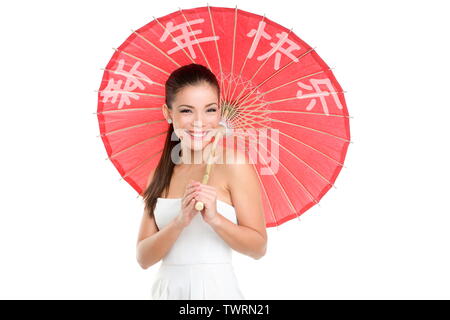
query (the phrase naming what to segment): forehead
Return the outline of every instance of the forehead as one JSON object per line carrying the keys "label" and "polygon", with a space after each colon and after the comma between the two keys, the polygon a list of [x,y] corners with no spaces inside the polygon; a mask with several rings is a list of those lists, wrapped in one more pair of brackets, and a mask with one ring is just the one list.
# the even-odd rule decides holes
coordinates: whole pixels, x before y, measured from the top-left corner
{"label": "forehead", "polygon": [[195,85],[189,85],[183,88],[176,94],[175,101],[177,103],[186,103],[195,106],[217,101],[218,99],[217,92],[216,88],[208,84],[197,84]]}

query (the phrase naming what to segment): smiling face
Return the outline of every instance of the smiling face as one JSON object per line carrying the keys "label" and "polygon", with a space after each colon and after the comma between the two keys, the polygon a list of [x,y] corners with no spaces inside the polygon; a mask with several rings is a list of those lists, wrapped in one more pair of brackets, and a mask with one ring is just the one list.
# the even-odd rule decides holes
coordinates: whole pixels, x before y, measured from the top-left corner
{"label": "smiling face", "polygon": [[167,118],[170,117],[173,121],[174,131],[181,140],[183,145],[195,151],[201,150],[210,142],[216,131],[219,125],[220,117],[219,99],[216,88],[207,83],[200,83],[202,84],[190,85],[183,88],[177,93],[175,98],[172,103],[172,110],[167,109],[163,111]]}

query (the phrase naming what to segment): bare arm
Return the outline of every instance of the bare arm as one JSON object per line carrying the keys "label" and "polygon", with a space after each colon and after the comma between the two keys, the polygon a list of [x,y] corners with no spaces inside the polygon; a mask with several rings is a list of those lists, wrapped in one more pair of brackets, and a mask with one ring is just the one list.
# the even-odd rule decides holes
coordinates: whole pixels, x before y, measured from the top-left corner
{"label": "bare arm", "polygon": [[[194,198],[196,194],[196,186],[193,180],[185,187],[185,192],[183,196],[180,210],[180,214],[175,217],[171,222],[160,230],[158,230],[154,217],[150,217],[144,208],[144,214],[142,218],[140,230],[138,238],[136,251],[138,263],[144,270],[161,260],[168,252],[172,247],[179,236],[186,226],[189,225],[193,218],[198,212],[194,207],[195,203]],[[149,184],[152,179],[150,175],[147,185]]]}
{"label": "bare arm", "polygon": [[[144,209],[144,213],[141,221],[136,250],[136,257],[139,264],[143,269],[146,269],[158,262],[164,257],[173,245],[183,229],[176,219],[175,219],[170,223],[160,230],[159,231],[153,216],[151,219],[148,213]],[[152,179],[154,171],[152,171],[149,176],[146,187],[147,188]]]}
{"label": "bare arm", "polygon": [[261,201],[259,180],[253,166],[241,154],[238,159],[239,164],[229,164],[229,186],[237,216],[238,224],[235,224],[220,214],[217,215],[215,220],[210,223],[211,226],[215,231],[232,249],[249,256],[255,259],[259,259],[265,255],[267,244],[267,237],[265,219]]}
{"label": "bare arm", "polygon": [[183,228],[175,219],[159,231],[157,231],[157,227],[154,219],[149,217],[148,213],[144,211],[144,214],[142,219],[140,236],[137,245],[137,259],[140,266],[144,269],[146,269],[160,261],[167,253],[173,245],[179,236]]}
{"label": "bare arm", "polygon": [[218,219],[213,223],[211,225],[217,234],[233,249],[241,253],[249,256],[255,259],[259,259],[265,255],[266,251],[266,245],[267,239],[256,230],[252,229],[249,227],[237,225],[232,222],[218,213]]}

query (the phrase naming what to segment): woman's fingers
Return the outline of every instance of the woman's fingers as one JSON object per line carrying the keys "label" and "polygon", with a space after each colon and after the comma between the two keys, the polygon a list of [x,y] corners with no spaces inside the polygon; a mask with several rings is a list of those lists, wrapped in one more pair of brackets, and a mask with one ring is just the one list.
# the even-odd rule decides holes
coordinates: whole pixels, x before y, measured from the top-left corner
{"label": "woman's fingers", "polygon": [[196,182],[193,183],[195,184],[189,185],[187,186],[185,190],[184,196],[182,197],[184,197],[193,192],[196,191],[196,190],[198,186]]}
{"label": "woman's fingers", "polygon": [[189,205],[188,211],[189,209],[190,217],[192,218],[200,212],[201,211],[196,210],[195,207],[196,201],[197,203],[196,199],[192,199]]}
{"label": "woman's fingers", "polygon": [[191,184],[193,185],[188,185],[185,190],[184,196],[185,194],[185,196],[192,191],[195,190],[195,189],[197,185],[195,184]]}
{"label": "woman's fingers", "polygon": [[215,190],[214,191],[206,189],[202,189],[200,192],[200,194],[204,194],[203,193],[208,195],[213,196],[217,194]]}
{"label": "woman's fingers", "polygon": [[189,212],[193,212],[192,211],[194,208],[196,202],[194,198],[192,198],[189,203],[188,206]]}
{"label": "woman's fingers", "polygon": [[183,201],[183,205],[184,207],[188,206],[190,202],[196,195],[196,193],[194,192],[192,192],[186,196]]}
{"label": "woman's fingers", "polygon": [[209,202],[214,200],[214,197],[209,195],[204,194],[200,194],[197,198],[197,201],[203,202],[204,203]]}
{"label": "woman's fingers", "polygon": [[194,198],[191,202],[191,206],[190,211],[192,216],[193,216],[199,212],[199,211],[195,209],[195,205],[197,202],[196,198],[195,200]]}
{"label": "woman's fingers", "polygon": [[204,188],[210,190],[216,190],[216,188],[206,184],[199,184],[201,188]]}
{"label": "woman's fingers", "polygon": [[183,202],[183,206],[185,207],[189,205],[190,205],[191,200],[197,196],[195,195],[198,195],[197,199],[194,200],[194,204],[197,201],[202,201],[199,199],[203,199],[203,196],[207,196],[204,199],[208,200],[209,199],[213,200],[217,197],[217,193],[216,188],[213,187],[205,184],[201,184],[200,182],[194,180],[190,180],[190,182],[186,188]]}
{"label": "woman's fingers", "polygon": [[195,187],[193,190],[192,188],[189,192],[188,191],[185,195],[183,199],[184,199],[183,203],[187,204],[191,197],[195,196],[196,192],[196,191]]}

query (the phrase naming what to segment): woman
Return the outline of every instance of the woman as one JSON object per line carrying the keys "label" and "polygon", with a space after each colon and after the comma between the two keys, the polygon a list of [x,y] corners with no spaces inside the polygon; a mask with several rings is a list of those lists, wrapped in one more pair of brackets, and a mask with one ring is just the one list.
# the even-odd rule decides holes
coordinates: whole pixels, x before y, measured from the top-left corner
{"label": "woman", "polygon": [[[153,299],[245,299],[241,292],[231,264],[231,249],[256,259],[265,255],[267,238],[264,216],[261,202],[259,181],[256,172],[244,154],[240,153],[236,156],[217,145],[216,158],[207,185],[200,183],[205,172],[207,158],[212,146],[212,138],[217,131],[222,116],[219,103],[220,89],[215,75],[207,68],[198,64],[189,64],[181,67],[173,72],[167,79],[165,103],[162,108],[164,116],[170,125],[161,159],[155,170],[150,173],[144,195],[145,206],[137,242],[137,260],[142,268],[146,269],[162,260],[158,273],[151,290]],[[178,143],[173,136],[181,140],[181,154],[179,163],[173,159],[174,149]],[[197,201],[204,202],[204,209],[198,212],[194,207]]]}

